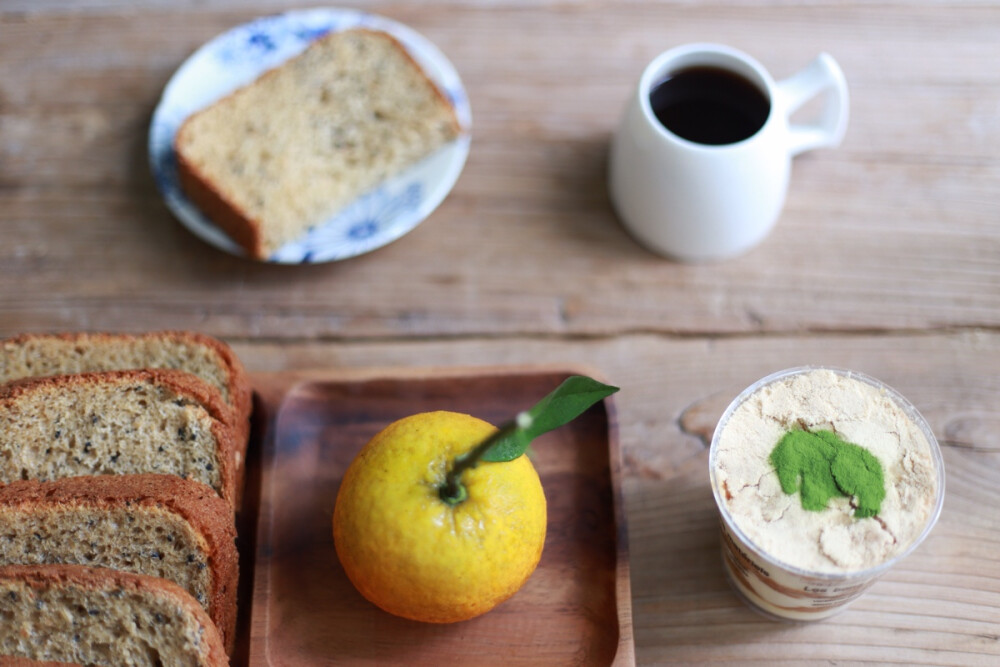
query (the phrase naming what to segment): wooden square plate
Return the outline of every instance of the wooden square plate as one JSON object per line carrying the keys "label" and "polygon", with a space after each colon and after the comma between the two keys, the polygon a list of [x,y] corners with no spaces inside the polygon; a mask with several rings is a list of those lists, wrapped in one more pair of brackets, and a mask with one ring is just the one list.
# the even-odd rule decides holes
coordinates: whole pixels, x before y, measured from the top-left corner
{"label": "wooden square plate", "polygon": [[251,665],[369,664],[443,665],[634,665],[627,541],[620,489],[620,458],[612,402],[601,402],[572,423],[537,439],[531,449],[548,500],[549,528],[541,563],[528,582],[515,596],[483,616],[454,625],[419,624],[389,615],[362,599],[345,576],[334,549],[331,526],[334,503],[343,472],[368,439],[391,421],[417,412],[439,409],[466,412],[497,424],[535,403],[572,372],[547,369],[416,372],[412,371],[301,375],[275,374],[254,376],[263,440],[255,548],[246,565],[254,572],[246,660]]}

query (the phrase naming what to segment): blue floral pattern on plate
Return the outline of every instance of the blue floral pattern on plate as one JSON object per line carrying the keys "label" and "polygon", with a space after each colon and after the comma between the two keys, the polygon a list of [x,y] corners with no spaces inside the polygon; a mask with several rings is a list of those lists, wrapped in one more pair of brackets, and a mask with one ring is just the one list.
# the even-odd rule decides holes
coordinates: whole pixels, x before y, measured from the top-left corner
{"label": "blue floral pattern on plate", "polygon": [[191,114],[249,82],[267,70],[300,53],[311,42],[329,32],[361,27],[384,31],[396,38],[452,103],[463,131],[460,137],[421,162],[385,182],[311,230],[304,237],[279,249],[267,261],[279,263],[325,262],[344,259],[372,251],[403,236],[423,221],[443,200],[455,184],[467,158],[470,143],[471,109],[462,83],[452,64],[432,43],[408,27],[384,17],[348,9],[319,8],[263,17],[236,27],[206,43],[181,65],[165,88],[150,125],[149,156],[155,181],[168,207],[187,228],[204,241],[232,254],[245,256],[245,252],[207,218],[187,199],[180,187],[172,140],[183,121]]}

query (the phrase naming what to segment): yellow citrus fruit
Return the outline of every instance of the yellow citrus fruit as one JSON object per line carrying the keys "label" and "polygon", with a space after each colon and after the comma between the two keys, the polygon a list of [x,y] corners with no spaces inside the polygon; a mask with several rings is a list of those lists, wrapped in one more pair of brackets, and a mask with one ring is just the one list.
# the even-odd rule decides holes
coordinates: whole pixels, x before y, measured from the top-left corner
{"label": "yellow citrus fruit", "polygon": [[440,488],[453,461],[497,430],[491,424],[464,414],[440,411],[416,414],[393,423],[374,436],[353,461],[344,476],[335,505],[333,528],[336,551],[348,577],[365,598],[392,614],[419,621],[443,623],[464,620],[485,613],[514,594],[527,581],[540,559],[546,532],[546,503],[539,477],[526,455],[503,463],[482,462],[462,473],[461,480],[469,495],[454,505],[441,499]]}

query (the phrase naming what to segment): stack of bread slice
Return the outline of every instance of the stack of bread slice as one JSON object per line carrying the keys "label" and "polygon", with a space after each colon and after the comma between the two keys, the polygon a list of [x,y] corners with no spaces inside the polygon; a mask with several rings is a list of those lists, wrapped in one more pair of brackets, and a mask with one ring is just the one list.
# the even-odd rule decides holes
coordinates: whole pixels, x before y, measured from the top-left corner
{"label": "stack of bread slice", "polygon": [[218,339],[190,332],[154,332],[142,334],[85,333],[23,336],[0,341],[0,619],[0,655],[85,664],[227,664],[235,639],[238,562],[234,516],[240,501],[252,396],[244,369],[232,350]]}

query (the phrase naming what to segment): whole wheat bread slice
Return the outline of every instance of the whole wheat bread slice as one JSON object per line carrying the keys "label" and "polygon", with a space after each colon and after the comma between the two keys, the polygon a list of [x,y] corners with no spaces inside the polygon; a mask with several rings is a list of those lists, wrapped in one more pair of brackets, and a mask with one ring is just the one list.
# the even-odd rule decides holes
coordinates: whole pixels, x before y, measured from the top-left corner
{"label": "whole wheat bread slice", "polygon": [[0,648],[0,654],[39,660],[109,666],[132,665],[141,667],[184,666],[220,667],[229,664],[218,629],[198,603],[176,584],[159,578],[101,568],[73,565],[0,566]]}
{"label": "whole wheat bread slice", "polygon": [[108,568],[167,579],[179,585],[202,605],[222,634],[227,650],[231,652],[235,639],[237,579],[239,570],[232,508],[206,486],[169,475],[116,475],[67,478],[49,482],[19,481],[0,487],[0,565],[74,564]]}
{"label": "whole wheat bread slice", "polygon": [[237,432],[238,449],[244,450],[249,433],[249,423],[252,407],[251,387],[242,363],[229,346],[217,338],[191,331],[154,331],[141,333],[94,332],[38,333],[24,334],[0,341],[0,384],[24,378],[130,369],[176,369],[194,374],[218,390],[223,400],[232,410],[232,422]]}
{"label": "whole wheat bread slice", "polygon": [[133,370],[44,377],[16,381],[0,386],[0,484],[23,479],[49,480],[86,475],[115,474],[171,474],[208,485],[234,508],[236,499],[237,448],[232,426],[224,420],[228,410],[215,390],[187,372],[162,370]]}

